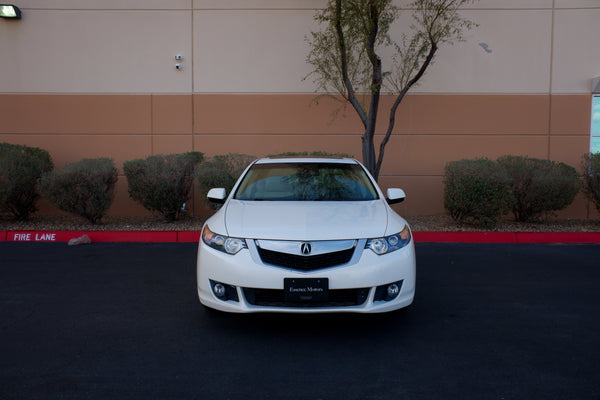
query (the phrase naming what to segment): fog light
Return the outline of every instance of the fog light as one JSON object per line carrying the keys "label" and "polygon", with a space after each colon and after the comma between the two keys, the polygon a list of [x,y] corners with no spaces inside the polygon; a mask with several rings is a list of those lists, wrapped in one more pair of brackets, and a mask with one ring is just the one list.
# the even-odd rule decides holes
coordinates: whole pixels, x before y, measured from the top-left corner
{"label": "fog light", "polygon": [[212,289],[213,293],[219,300],[224,301],[232,301],[239,302],[239,298],[236,287],[234,286],[219,282],[210,280],[210,285]]}
{"label": "fog light", "polygon": [[402,287],[403,281],[393,282],[385,285],[377,286],[375,294],[374,301],[392,301],[398,297]]}
{"label": "fog light", "polygon": [[226,292],[226,289],[224,285],[220,283],[216,283],[213,287],[213,291],[214,293],[217,297],[221,297],[225,296]]}
{"label": "fog light", "polygon": [[394,283],[392,284],[390,284],[387,288],[387,294],[388,298],[392,299],[398,296],[400,289],[398,285],[399,284]]}

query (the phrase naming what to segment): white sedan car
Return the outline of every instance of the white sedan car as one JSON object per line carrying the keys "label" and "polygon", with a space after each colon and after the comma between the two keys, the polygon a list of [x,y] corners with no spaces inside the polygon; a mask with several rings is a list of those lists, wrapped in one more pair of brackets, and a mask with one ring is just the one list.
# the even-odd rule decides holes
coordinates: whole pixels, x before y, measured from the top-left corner
{"label": "white sedan car", "polygon": [[388,189],[386,199],[372,177],[358,161],[350,159],[306,158],[267,159],[256,160],[246,169],[227,197],[225,189],[211,189],[208,194],[209,200],[224,204],[203,226],[197,258],[197,288],[200,301],[204,306],[221,311],[241,313],[260,312],[343,312],[376,313],[395,310],[411,305],[415,292],[416,264],[414,245],[410,228],[406,221],[394,212],[389,205],[404,200],[404,192],[399,189]]}

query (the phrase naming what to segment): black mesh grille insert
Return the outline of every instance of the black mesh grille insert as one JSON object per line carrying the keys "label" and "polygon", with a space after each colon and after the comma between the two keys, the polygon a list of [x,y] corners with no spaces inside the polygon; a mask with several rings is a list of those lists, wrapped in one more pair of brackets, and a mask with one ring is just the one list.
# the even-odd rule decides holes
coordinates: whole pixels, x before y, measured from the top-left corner
{"label": "black mesh grille insert", "polygon": [[273,307],[317,308],[318,307],[342,307],[362,305],[367,299],[369,292],[369,288],[345,289],[329,290],[328,300],[320,302],[290,302],[285,300],[284,290],[266,289],[243,288],[244,294],[247,301],[251,304],[256,306]]}
{"label": "black mesh grille insert", "polygon": [[349,262],[353,255],[354,248],[330,253],[308,256],[303,256],[279,252],[263,249],[258,247],[259,254],[263,262],[269,264],[304,271],[309,271],[336,266]]}

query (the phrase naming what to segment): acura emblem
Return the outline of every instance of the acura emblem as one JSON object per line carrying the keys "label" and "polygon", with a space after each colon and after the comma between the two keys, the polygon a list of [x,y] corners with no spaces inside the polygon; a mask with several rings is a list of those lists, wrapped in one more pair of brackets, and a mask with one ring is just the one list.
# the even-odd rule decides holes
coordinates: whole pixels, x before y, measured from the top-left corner
{"label": "acura emblem", "polygon": [[307,255],[311,253],[311,247],[310,243],[305,243],[307,242],[303,243],[302,243],[300,248],[302,254]]}

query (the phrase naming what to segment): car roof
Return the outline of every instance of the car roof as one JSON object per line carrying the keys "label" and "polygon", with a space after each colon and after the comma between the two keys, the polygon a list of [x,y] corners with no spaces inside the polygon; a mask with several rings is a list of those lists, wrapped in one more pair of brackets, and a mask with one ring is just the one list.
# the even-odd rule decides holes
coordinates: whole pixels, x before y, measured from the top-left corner
{"label": "car roof", "polygon": [[286,163],[326,163],[349,164],[359,164],[356,160],[349,158],[336,158],[314,157],[278,157],[276,158],[263,158],[256,161],[255,164],[263,164]]}

